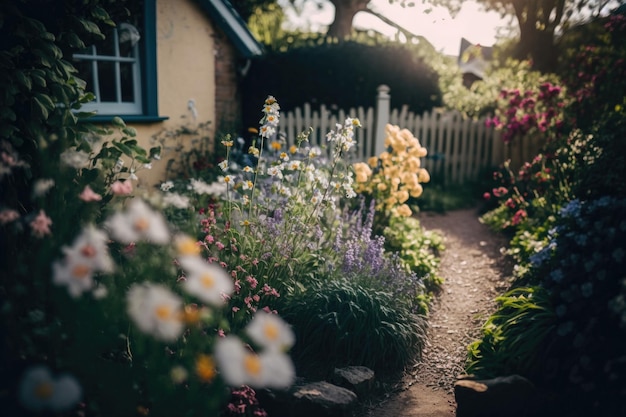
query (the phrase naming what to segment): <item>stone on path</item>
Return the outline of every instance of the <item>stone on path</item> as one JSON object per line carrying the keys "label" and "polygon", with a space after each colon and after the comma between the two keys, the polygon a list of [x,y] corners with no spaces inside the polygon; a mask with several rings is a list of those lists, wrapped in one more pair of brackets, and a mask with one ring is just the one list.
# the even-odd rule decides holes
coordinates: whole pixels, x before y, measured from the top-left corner
{"label": "stone on path", "polygon": [[336,368],[331,382],[335,384],[348,389],[356,393],[358,397],[362,399],[367,397],[371,392],[374,387],[375,374],[373,370],[363,366],[351,366],[343,368]]}
{"label": "stone on path", "polygon": [[530,381],[520,375],[512,375],[482,380],[466,379],[460,379],[455,384],[454,389],[457,406],[456,417],[498,417],[502,416],[515,417],[532,416],[531,410],[536,401],[535,396],[535,387]]}

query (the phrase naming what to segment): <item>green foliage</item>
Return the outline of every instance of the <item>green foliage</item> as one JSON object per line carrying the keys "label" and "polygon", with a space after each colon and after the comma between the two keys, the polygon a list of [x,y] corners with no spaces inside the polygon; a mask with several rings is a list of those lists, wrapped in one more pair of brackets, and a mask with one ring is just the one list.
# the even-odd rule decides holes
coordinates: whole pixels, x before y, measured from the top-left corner
{"label": "green foliage", "polygon": [[444,280],[438,274],[438,270],[440,263],[440,256],[445,247],[443,243],[443,237],[435,232],[424,230],[421,226],[419,220],[413,217],[392,217],[389,222],[389,226],[385,228],[383,234],[385,237],[385,246],[388,251],[398,253],[400,257],[408,268],[419,276],[423,278],[427,292],[432,293],[437,291]]}
{"label": "green foliage", "polygon": [[294,328],[297,340],[293,350],[294,360],[305,368],[303,372],[321,372],[330,374],[335,366],[356,365],[367,366],[381,374],[388,374],[401,371],[414,362],[421,353],[425,339],[426,323],[424,318],[413,314],[390,293],[362,285],[350,280],[320,280],[320,283],[293,297],[286,299],[281,298],[279,307],[281,314]]}
{"label": "green foliage", "polygon": [[550,307],[549,298],[549,293],[541,287],[520,287],[512,290],[497,298],[498,308],[494,314],[490,316],[483,326],[481,339],[472,343],[469,347],[469,354],[466,372],[475,374],[480,378],[488,378],[516,373],[527,376],[533,376],[544,370],[545,360],[538,353],[545,344],[549,334],[555,330],[555,314]]}

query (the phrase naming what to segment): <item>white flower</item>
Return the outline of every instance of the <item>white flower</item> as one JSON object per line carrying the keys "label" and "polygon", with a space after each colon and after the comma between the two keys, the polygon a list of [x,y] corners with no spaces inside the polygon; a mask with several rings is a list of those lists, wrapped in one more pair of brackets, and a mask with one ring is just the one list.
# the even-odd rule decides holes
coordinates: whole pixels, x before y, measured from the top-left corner
{"label": "white flower", "polygon": [[240,339],[234,336],[227,336],[216,341],[215,356],[218,366],[225,381],[229,386],[238,387],[245,384],[255,388],[287,388],[293,383],[295,376],[294,366],[288,355],[279,352],[269,351],[256,354],[246,349]]}
{"label": "white flower", "polygon": [[268,350],[284,352],[292,347],[295,341],[295,336],[289,325],[281,319],[278,315],[268,313],[264,311],[258,311],[252,320],[246,327],[245,331],[252,340],[260,346]]}
{"label": "white flower", "polygon": [[71,296],[75,298],[81,296],[83,292],[89,291],[94,287],[93,274],[94,272],[92,266],[81,257],[75,257],[67,254],[63,261],[55,261],[52,265],[53,283],[57,285],[66,285]]}
{"label": "white flower", "polygon": [[113,262],[109,254],[107,243],[109,239],[105,232],[92,225],[89,225],[82,230],[80,235],[76,237],[71,247],[63,249],[65,254],[90,265],[93,270],[104,272],[111,272],[113,269]]}
{"label": "white flower", "polygon": [[290,161],[288,165],[287,166],[289,170],[299,170],[301,166],[301,161],[297,160],[293,160],[295,161]]}
{"label": "white flower", "polygon": [[189,197],[176,193],[167,193],[163,199],[163,203],[167,206],[173,206],[177,208],[182,209],[189,207],[190,201]]}
{"label": "white flower", "polygon": [[228,160],[221,161],[223,162],[218,163],[219,168],[223,171],[227,170],[228,168]]}
{"label": "white flower", "polygon": [[52,179],[37,179],[33,185],[32,193],[34,197],[39,197],[43,196],[55,185],[55,181]]}
{"label": "white flower", "polygon": [[83,151],[78,151],[74,149],[66,149],[60,156],[61,162],[66,165],[76,169],[81,169],[87,167],[89,160],[89,154]]}
{"label": "white flower", "polygon": [[203,181],[195,179],[191,179],[190,182],[192,189],[198,194],[210,194],[210,188],[209,184],[208,184]]}
{"label": "white flower", "polygon": [[61,375],[54,379],[46,366],[37,366],[27,370],[22,377],[19,387],[19,399],[22,406],[30,411],[39,412],[48,409],[56,413],[68,410],[80,401],[82,394],[82,390],[75,378],[69,375]]}
{"label": "white flower", "polygon": [[281,168],[280,166],[272,166],[267,169],[267,174],[273,177],[275,177],[281,179],[283,178]]}
{"label": "white flower", "polygon": [[228,273],[223,269],[216,265],[208,263],[199,257],[193,256],[183,256],[178,260],[186,274],[186,279],[183,284],[185,289],[188,293],[197,297],[204,302],[218,307],[224,303],[224,294],[230,295],[234,289],[234,282]]}
{"label": "white flower", "polygon": [[163,285],[148,283],[142,284],[134,284],[127,293],[127,309],[128,313],[140,330],[145,333],[153,335],[156,339],[164,341],[174,341],[181,335],[184,328],[181,319],[181,312],[182,300]]}
{"label": "white flower", "polygon": [[160,189],[165,192],[166,192],[173,188],[174,186],[173,182],[171,181],[165,181],[167,182],[163,182],[160,186]]}
{"label": "white flower", "polygon": [[128,209],[125,213],[117,212],[107,220],[106,225],[114,239],[127,244],[138,241],[143,240],[158,244],[165,244],[169,242],[170,237],[165,220],[161,214],[153,210],[143,201],[139,199],[133,199],[130,203]]}

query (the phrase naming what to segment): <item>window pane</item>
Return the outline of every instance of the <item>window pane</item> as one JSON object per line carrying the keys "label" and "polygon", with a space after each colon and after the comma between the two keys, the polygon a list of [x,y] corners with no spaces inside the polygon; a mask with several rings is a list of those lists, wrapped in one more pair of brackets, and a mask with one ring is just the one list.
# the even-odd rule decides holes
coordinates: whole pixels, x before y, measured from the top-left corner
{"label": "window pane", "polygon": [[116,93],[115,72],[115,63],[106,61],[98,61],[98,73],[100,90],[100,94],[99,99],[104,102],[113,102],[117,101]]}
{"label": "window pane", "polygon": [[99,42],[96,46],[97,51],[97,55],[115,56],[114,43],[114,34],[112,29],[104,33],[106,37],[102,42]]}
{"label": "window pane", "polygon": [[134,63],[120,63],[121,79],[122,102],[132,102],[136,101],[134,94],[134,76],[133,71]]}
{"label": "window pane", "polygon": [[83,79],[86,83],[86,90],[84,91],[92,92],[97,95],[97,92],[94,83],[92,68],[92,62],[88,60],[75,60],[74,65],[78,71],[79,78]]}

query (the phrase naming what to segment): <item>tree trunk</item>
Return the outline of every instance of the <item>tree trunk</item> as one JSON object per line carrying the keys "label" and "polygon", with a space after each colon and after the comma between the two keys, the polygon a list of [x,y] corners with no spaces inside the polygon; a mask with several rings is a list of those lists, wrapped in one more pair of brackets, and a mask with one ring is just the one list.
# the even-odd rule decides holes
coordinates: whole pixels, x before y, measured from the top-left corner
{"label": "tree trunk", "polygon": [[354,16],[360,11],[363,11],[367,9],[367,5],[370,0],[331,0],[331,2],[335,7],[335,16],[334,20],[329,27],[327,34],[328,37],[336,38],[341,42],[350,36],[352,32],[352,24]]}
{"label": "tree trunk", "polygon": [[534,1],[514,0],[512,4],[520,27],[520,41],[513,56],[518,59],[531,59],[534,69],[544,72],[550,72],[555,69],[557,60],[554,39],[555,30],[562,20],[566,0],[538,0]]}

